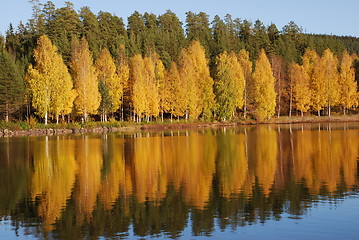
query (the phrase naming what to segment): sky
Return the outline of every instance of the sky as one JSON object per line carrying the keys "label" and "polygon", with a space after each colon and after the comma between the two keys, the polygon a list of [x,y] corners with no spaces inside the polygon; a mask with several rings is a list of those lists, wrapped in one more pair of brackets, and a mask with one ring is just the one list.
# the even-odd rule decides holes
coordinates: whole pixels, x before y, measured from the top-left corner
{"label": "sky", "polygon": [[[233,18],[247,19],[253,22],[258,19],[262,21],[266,26],[274,22],[279,30],[289,22],[293,21],[307,33],[324,34],[329,34],[343,36],[352,36],[359,37],[359,0],[215,0],[107,0],[67,0],[73,3],[76,10],[84,6],[89,6],[92,11],[96,14],[100,11],[106,11],[123,18],[126,22],[128,17],[135,11],[142,13],[147,12],[159,15],[164,13],[169,9],[175,13],[184,24],[185,22],[185,13],[189,11],[196,13],[202,11],[208,14],[211,22],[216,14],[222,18],[227,14],[231,14]],[[32,5],[26,0],[0,0],[0,34],[4,35],[10,23],[16,28],[20,21],[26,22],[32,16]],[[65,5],[63,0],[52,0],[57,8],[62,7]],[[48,0],[39,0],[44,4]]]}

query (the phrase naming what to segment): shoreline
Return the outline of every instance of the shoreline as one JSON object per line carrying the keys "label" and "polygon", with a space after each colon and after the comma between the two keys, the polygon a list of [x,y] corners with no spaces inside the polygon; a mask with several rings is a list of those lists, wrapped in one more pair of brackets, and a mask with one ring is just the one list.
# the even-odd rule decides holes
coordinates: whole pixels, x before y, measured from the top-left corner
{"label": "shoreline", "polygon": [[270,120],[264,121],[250,120],[246,120],[231,122],[193,122],[187,123],[183,122],[163,123],[148,123],[141,125],[137,125],[121,127],[100,127],[76,128],[63,128],[55,129],[51,128],[45,129],[13,130],[5,129],[0,129],[0,137],[31,136],[46,136],[72,134],[86,134],[95,133],[99,134],[104,133],[127,132],[134,131],[153,131],[176,130],[186,129],[205,128],[226,127],[263,125],[264,124],[268,125],[271,124],[277,125],[278,124],[300,124],[323,123],[342,123],[359,122],[359,115],[355,115],[353,116],[334,116],[330,117],[326,116],[322,117],[313,116],[307,117],[289,117],[273,118]]}

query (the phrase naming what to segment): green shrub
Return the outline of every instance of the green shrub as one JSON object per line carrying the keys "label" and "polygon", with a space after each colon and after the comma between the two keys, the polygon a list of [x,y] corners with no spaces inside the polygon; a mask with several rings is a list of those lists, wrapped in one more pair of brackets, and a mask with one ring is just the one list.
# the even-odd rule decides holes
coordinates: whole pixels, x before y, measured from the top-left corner
{"label": "green shrub", "polygon": [[19,122],[19,124],[22,130],[29,130],[30,128],[29,124],[27,122],[21,121],[23,122]]}
{"label": "green shrub", "polygon": [[11,121],[8,122],[4,121],[0,121],[0,129],[18,130],[21,130],[22,129],[19,123],[15,122],[11,122]]}
{"label": "green shrub", "polygon": [[30,128],[31,129],[35,129],[38,123],[36,118],[34,116],[30,116],[27,120],[28,124]]}

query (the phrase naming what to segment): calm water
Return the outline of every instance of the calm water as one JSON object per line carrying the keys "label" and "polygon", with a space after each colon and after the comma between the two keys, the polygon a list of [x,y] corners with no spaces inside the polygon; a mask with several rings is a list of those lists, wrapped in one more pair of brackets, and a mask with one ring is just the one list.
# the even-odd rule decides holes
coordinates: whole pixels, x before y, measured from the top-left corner
{"label": "calm water", "polygon": [[109,239],[140,239],[151,238],[202,239],[357,239],[359,232],[358,162],[359,158],[359,124],[310,124],[301,125],[262,126],[148,133],[10,138],[0,138],[0,239]]}

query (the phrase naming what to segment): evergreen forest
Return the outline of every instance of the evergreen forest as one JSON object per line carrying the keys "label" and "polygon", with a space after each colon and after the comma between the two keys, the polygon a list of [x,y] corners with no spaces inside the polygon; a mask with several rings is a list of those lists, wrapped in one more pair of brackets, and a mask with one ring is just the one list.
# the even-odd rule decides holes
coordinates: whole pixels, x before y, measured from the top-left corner
{"label": "evergreen forest", "polygon": [[4,36],[0,36],[0,119],[6,121],[22,121],[33,118],[45,123],[100,121],[126,121],[141,122],[175,120],[235,121],[242,119],[266,120],[276,116],[341,115],[358,113],[359,49],[359,37],[305,34],[301,27],[292,21],[279,30],[274,23],[267,26],[259,20],[253,22],[227,15],[223,19],[216,15],[212,20],[205,12],[187,12],[185,22],[181,22],[174,12],[169,10],[161,15],[135,12],[127,18],[127,24],[122,18],[107,12],[93,13],[88,6],[76,11],[73,4],[67,1],[65,7],[57,8],[50,0],[44,4],[34,0],[32,17],[26,22],[22,22],[16,27],[10,25]]}

